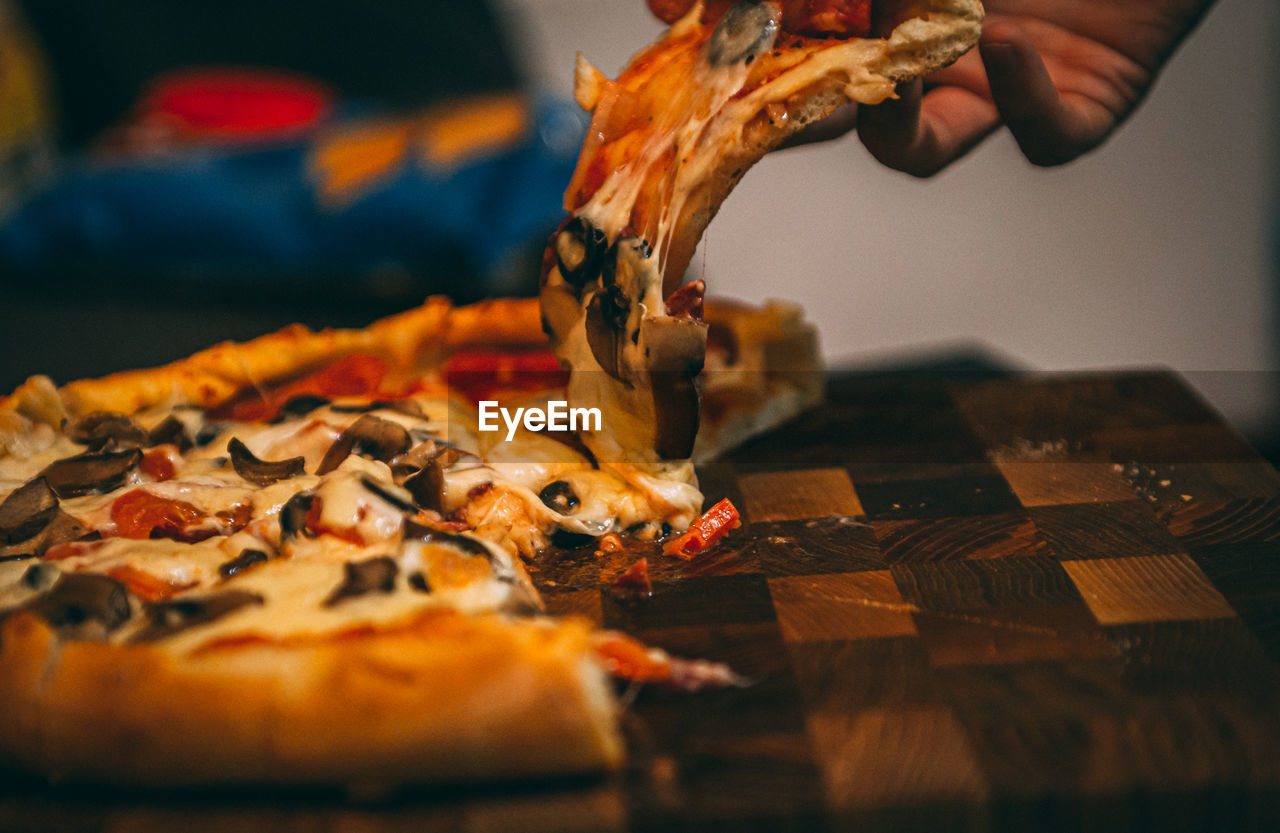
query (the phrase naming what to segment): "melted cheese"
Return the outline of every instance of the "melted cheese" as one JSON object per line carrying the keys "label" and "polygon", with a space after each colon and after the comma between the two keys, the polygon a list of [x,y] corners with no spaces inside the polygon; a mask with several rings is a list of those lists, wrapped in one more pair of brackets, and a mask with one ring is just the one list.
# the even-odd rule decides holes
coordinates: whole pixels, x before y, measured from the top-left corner
{"label": "melted cheese", "polygon": [[[165,637],[161,643],[176,651],[196,650],[217,640],[249,636],[271,639],[335,632],[362,625],[388,625],[436,607],[471,613],[528,609],[537,595],[514,554],[537,552],[556,528],[596,535],[648,519],[686,526],[702,502],[696,489],[677,490],[679,507],[662,496],[664,486],[597,469],[579,452],[549,437],[524,432],[511,443],[480,442],[473,409],[457,400],[422,396],[414,399],[425,415],[421,418],[386,408],[373,412],[404,427],[415,444],[429,439],[464,449],[444,471],[444,508],[452,523],[466,527],[432,543],[405,538],[406,517],[426,526],[445,526],[442,516],[422,509],[415,513],[365,485],[371,482],[392,496],[404,494],[387,463],[352,454],[322,477],[308,472],[259,487],[240,476],[227,459],[227,442],[237,437],[260,459],[271,461],[302,456],[311,473],[345,428],[361,416],[363,409],[327,407],[273,424],[230,422],[212,425],[195,409],[151,409],[135,421],[153,427],[172,414],[182,419],[192,435],[215,429],[213,438],[176,459],[172,479],[158,481],[135,469],[117,490],[59,501],[62,509],[105,537],[64,548],[53,563],[61,572],[95,572],[149,585],[136,592],[195,598],[233,588],[258,594],[265,600]],[[249,522],[240,530],[189,544],[165,538],[141,540],[117,537],[111,509],[121,496],[135,489],[192,506],[211,519],[236,507],[250,507]],[[0,500],[55,461],[86,450],[60,435],[35,432],[40,440],[0,458]],[[332,601],[349,563],[390,556],[398,565],[392,592],[371,591]],[[37,594],[21,580],[35,560],[0,563],[0,615]],[[547,484],[563,478],[581,495],[579,507],[566,515],[551,510],[537,495]],[[283,536],[279,513],[291,499],[302,493],[314,495],[306,530]],[[110,638],[127,642],[149,625],[147,607],[134,597],[132,618]],[[222,568],[249,549],[269,556],[227,577]],[[461,535],[472,543],[450,544],[447,536]]]}

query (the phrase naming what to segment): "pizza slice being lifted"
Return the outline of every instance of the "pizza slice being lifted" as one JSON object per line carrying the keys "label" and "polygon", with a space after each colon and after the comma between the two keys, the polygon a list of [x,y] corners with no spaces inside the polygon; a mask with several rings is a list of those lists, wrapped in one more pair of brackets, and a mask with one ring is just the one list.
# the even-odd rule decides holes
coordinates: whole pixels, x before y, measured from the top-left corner
{"label": "pizza slice being lifted", "polygon": [[746,0],[738,3],[649,0],[655,11],[674,24],[658,40],[636,54],[615,80],[608,79],[579,55],[574,88],[579,105],[592,112],[591,124],[564,202],[571,216],[552,239],[544,261],[540,295],[544,322],[558,356],[571,370],[570,403],[589,404],[613,415],[609,432],[583,433],[583,441],[600,460],[626,460],[666,471],[691,454],[699,423],[697,377],[704,365],[709,331],[701,320],[702,282],[680,285],[696,245],[728,193],[753,164],[799,130],[849,102],[874,105],[894,95],[895,84],[947,66],[978,41],[983,13],[979,0]]}

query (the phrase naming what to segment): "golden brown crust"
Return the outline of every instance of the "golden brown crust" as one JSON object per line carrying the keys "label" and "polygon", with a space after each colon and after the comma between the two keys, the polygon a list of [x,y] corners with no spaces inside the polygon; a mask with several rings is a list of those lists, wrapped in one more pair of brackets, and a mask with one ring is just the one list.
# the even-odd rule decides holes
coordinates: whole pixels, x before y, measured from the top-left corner
{"label": "golden brown crust", "polygon": [[265,642],[176,656],[150,645],[113,646],[87,642],[60,643],[46,625],[27,613],[11,616],[0,629],[0,710],[0,747],[9,761],[56,778],[165,785],[224,783],[348,783],[392,785],[412,781],[449,781],[608,769],[620,764],[622,751],[609,684],[591,653],[588,626],[576,621],[556,623],[432,613],[390,631],[280,643]]}
{"label": "golden brown crust", "polygon": [[[952,63],[978,42],[984,12],[980,0],[887,0],[876,5],[875,31],[889,33],[885,38],[856,40],[833,49],[847,51],[848,59],[830,60],[828,70],[815,82],[785,98],[787,119],[756,118],[747,124],[740,141],[727,145],[714,170],[690,195],[668,247],[667,276],[673,281],[684,273],[705,230],[733,188],[749,168],[804,127],[825,118],[850,101],[871,106],[893,96],[895,84],[932,73]],[[812,41],[804,50],[814,52],[809,60],[835,57],[824,41]]]}
{"label": "golden brown crust", "polygon": [[706,299],[705,316],[717,338],[731,342],[727,347],[732,354],[732,365],[727,370],[711,355],[701,377],[702,399],[701,423],[692,458],[699,463],[714,459],[753,436],[761,434],[822,403],[824,387],[823,368],[817,331],[804,320],[799,306],[779,301],[768,301],[764,306],[754,307],[720,299]]}
{"label": "golden brown crust", "polygon": [[[101,409],[130,414],[165,402],[214,408],[251,389],[263,389],[355,352],[370,353],[385,358],[398,376],[393,385],[440,364],[449,353],[462,349],[487,346],[526,349],[547,347],[536,299],[493,299],[458,308],[438,296],[413,309],[375,322],[367,328],[312,331],[297,324],[243,343],[225,342],[161,367],[126,371],[95,379],[76,380],[57,389],[47,377],[34,376],[0,402],[0,455],[36,423],[59,426],[63,420]],[[743,344],[792,344],[803,350],[786,361],[786,366],[756,367],[752,370],[821,370],[813,329],[802,323],[796,310],[778,318],[779,305],[756,308],[719,299],[708,299],[706,317],[711,324],[734,330]],[[749,431],[726,431],[714,425],[722,410],[710,409],[706,431],[719,437],[714,443],[704,443],[698,459],[720,452],[795,413],[793,408]],[[816,400],[806,395],[803,407],[811,406]]]}

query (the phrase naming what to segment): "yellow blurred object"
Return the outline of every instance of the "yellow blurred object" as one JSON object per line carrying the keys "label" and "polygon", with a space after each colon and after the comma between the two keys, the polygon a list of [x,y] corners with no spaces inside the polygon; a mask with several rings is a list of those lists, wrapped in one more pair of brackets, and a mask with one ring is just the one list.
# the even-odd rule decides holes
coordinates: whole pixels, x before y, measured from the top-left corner
{"label": "yellow blurred object", "polygon": [[387,178],[400,167],[406,155],[415,125],[414,119],[396,119],[352,125],[337,130],[319,142],[311,158],[311,167],[317,183],[318,198],[326,205],[341,205],[347,203],[373,185]]}
{"label": "yellow blurred object", "polygon": [[426,166],[442,171],[454,169],[474,157],[498,152],[519,142],[528,130],[528,109],[525,101],[515,93],[456,100],[435,106],[417,115],[345,124],[325,133],[317,143],[309,161],[320,200],[330,206],[346,205],[363,195],[371,187],[396,175],[406,163],[411,147]]}
{"label": "yellow blurred object", "polygon": [[0,217],[13,205],[19,195],[37,180],[51,171],[53,162],[54,117],[47,71],[39,48],[26,29],[15,7],[6,0],[0,0]]}
{"label": "yellow blurred object", "polygon": [[525,102],[516,94],[507,94],[452,102],[433,108],[424,121],[421,145],[425,160],[434,167],[450,168],[475,155],[494,152],[520,141],[527,128],[527,114]]}

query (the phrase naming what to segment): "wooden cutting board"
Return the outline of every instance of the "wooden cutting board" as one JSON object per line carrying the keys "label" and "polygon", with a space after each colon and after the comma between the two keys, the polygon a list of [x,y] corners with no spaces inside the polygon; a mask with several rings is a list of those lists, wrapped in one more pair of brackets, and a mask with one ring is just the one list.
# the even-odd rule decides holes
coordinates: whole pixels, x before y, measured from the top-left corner
{"label": "wooden cutting board", "polygon": [[[829,405],[701,470],[708,501],[730,496],[749,522],[717,549],[687,563],[658,555],[656,545],[599,556],[591,549],[548,552],[533,568],[552,611],[582,615],[677,653],[727,662],[753,681],[748,687],[689,694],[646,688],[626,693],[630,767],[615,778],[408,792],[364,803],[326,794],[145,796],[51,789],[12,780],[0,799],[0,829],[136,830],[257,825],[259,829],[393,830],[954,829],[1280,829],[1280,476],[1175,377],[1165,372],[1009,378],[890,374],[832,379]],[[644,600],[617,598],[608,584],[639,555],[648,555],[656,593]]]}

